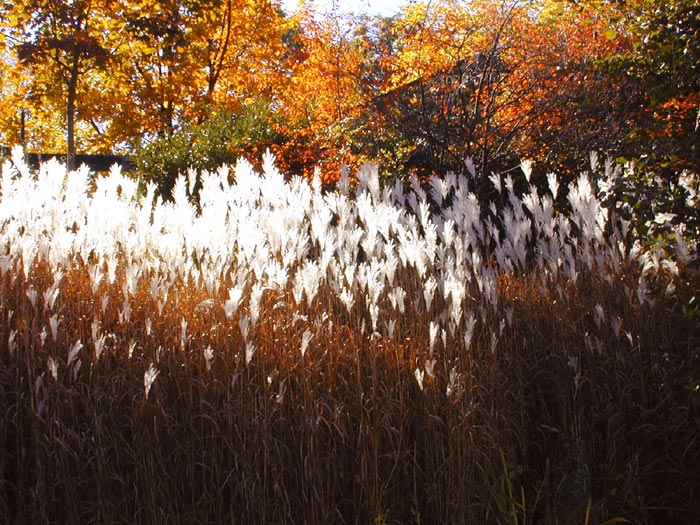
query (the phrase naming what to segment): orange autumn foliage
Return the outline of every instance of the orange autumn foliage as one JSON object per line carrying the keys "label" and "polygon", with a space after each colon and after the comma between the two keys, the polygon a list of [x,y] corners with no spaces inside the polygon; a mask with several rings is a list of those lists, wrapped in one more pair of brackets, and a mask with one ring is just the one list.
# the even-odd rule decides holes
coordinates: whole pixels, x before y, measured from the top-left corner
{"label": "orange autumn foliage", "polygon": [[[392,173],[432,174],[465,170],[465,160],[470,157],[481,174],[510,169],[523,158],[534,159],[536,171],[576,172],[591,150],[627,158],[656,155],[675,168],[690,168],[699,155],[700,82],[698,76],[697,5],[691,0],[632,0],[623,3],[611,0],[486,0],[482,2],[447,0],[408,3],[396,16],[386,19],[353,16],[337,12],[321,15],[308,0],[292,15],[282,12],[280,0],[82,0],[69,5],[59,0],[20,0],[0,6],[0,44],[3,54],[0,117],[0,137],[5,147],[19,142],[23,125],[25,146],[35,151],[66,150],[72,134],[78,152],[132,152],[140,146],[211,121],[222,112],[245,121],[251,108],[266,107],[254,132],[221,133],[230,154],[244,152],[249,159],[271,148],[282,171],[310,176],[318,169],[326,183],[336,179],[345,164],[353,171],[366,161],[383,162]],[[67,12],[78,22],[77,29],[45,21],[69,19]]]}
{"label": "orange autumn foliage", "polygon": [[357,166],[358,154],[353,149],[352,135],[368,103],[361,88],[362,49],[353,38],[355,21],[352,17],[340,14],[322,17],[308,6],[294,15],[293,22],[297,26],[296,44],[300,47],[289,64],[289,76],[286,83],[280,86],[275,96],[287,127],[284,131],[289,138],[288,142],[276,149],[285,164],[306,176],[311,176],[317,168],[323,180],[329,182],[338,178],[343,165]]}

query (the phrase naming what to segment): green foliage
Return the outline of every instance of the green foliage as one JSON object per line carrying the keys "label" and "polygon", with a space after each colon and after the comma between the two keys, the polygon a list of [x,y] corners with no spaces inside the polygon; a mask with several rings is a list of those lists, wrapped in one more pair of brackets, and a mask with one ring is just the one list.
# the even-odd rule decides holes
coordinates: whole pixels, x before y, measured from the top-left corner
{"label": "green foliage", "polygon": [[169,135],[161,136],[137,147],[134,161],[140,176],[145,182],[156,182],[159,194],[165,198],[169,198],[177,175],[193,172],[198,175],[205,171],[214,171],[223,165],[233,165],[242,157],[247,158],[254,165],[259,164],[262,154],[265,150],[283,142],[284,136],[276,130],[278,118],[271,106],[263,101],[254,101],[244,106],[240,114],[233,114],[225,110],[214,112],[211,117],[199,124],[187,125]]}
{"label": "green foliage", "polygon": [[700,210],[698,198],[700,190],[700,179],[695,175],[686,172],[676,176],[671,180],[645,168],[643,159],[633,161],[620,157],[614,161],[609,160],[603,173],[596,174],[599,181],[601,202],[607,207],[615,211],[620,217],[631,222],[637,237],[649,246],[664,247],[675,244],[677,235],[683,235],[685,243],[697,243],[700,239]]}
{"label": "green foliage", "polygon": [[638,28],[638,40],[635,45],[635,67],[653,81],[649,86],[650,90],[660,98],[681,91],[700,90],[700,7],[695,0],[681,0],[663,1],[655,0],[640,15],[641,22]]}
{"label": "green foliage", "polygon": [[[700,8],[695,0],[650,0],[619,7],[619,18],[628,20],[630,46],[625,51],[603,57],[595,64],[595,70],[629,84],[626,94],[635,97],[634,105],[625,106],[620,116],[627,125],[618,134],[623,148],[641,157],[645,167],[666,178],[685,170],[697,171],[700,160]],[[617,154],[630,156],[621,149]]]}

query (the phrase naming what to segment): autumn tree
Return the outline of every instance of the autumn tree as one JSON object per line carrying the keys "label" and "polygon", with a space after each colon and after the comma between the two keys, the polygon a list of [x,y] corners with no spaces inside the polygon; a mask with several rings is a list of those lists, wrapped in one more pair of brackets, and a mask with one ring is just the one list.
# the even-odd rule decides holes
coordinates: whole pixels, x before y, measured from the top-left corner
{"label": "autumn tree", "polygon": [[84,93],[84,79],[90,72],[105,66],[111,54],[109,39],[110,29],[106,22],[110,19],[106,15],[110,0],[27,0],[3,5],[3,33],[15,52],[17,58],[16,67],[27,67],[26,80],[31,84],[25,97],[35,100],[35,106],[54,106],[62,105],[64,109],[67,158],[68,167],[73,169],[76,150],[76,118]]}
{"label": "autumn tree", "polygon": [[179,125],[203,122],[219,108],[236,113],[246,100],[267,96],[278,82],[275,77],[280,71],[280,61],[284,51],[283,37],[286,30],[286,21],[277,0],[170,0],[164,1],[142,0],[123,0],[123,19],[126,43],[120,52],[121,82],[125,90],[115,112],[115,117],[128,136],[171,134]]}
{"label": "autumn tree", "polygon": [[[608,204],[630,219],[641,236],[655,243],[674,226],[697,242],[700,229],[700,214],[691,197],[697,190],[697,176],[700,165],[700,8],[694,0],[629,0],[622,2],[599,0],[591,7],[606,10],[607,23],[628,40],[629,46],[611,53],[597,64],[595,70],[633,86],[634,90],[626,87],[619,97],[629,100],[633,94],[636,104],[625,107],[623,111],[611,111],[617,121],[624,121],[626,133],[618,135],[623,146],[617,163],[635,166],[617,179],[607,198]],[[660,224],[659,217],[667,217]]]}
{"label": "autumn tree", "polygon": [[[465,159],[471,158],[480,174],[512,168],[524,157],[535,160],[536,171],[576,172],[592,150],[626,159],[636,158],[658,171],[697,167],[700,112],[698,7],[692,0],[509,0],[412,2],[392,18],[353,17],[336,11],[322,16],[309,0],[292,16],[283,14],[278,0],[22,0],[1,6],[3,58],[0,127],[5,142],[19,142],[24,128],[28,145],[44,149],[65,146],[71,166],[77,146],[86,151],[150,149],[148,166],[170,166],[167,173],[205,164],[195,156],[222,159],[241,154],[252,157],[271,147],[284,171],[311,174],[317,165],[330,180],[344,163],[355,167],[367,160],[383,162],[393,173],[412,171],[427,174],[466,170]],[[184,157],[175,163],[156,158],[180,147]]]}
{"label": "autumn tree", "polygon": [[391,22],[388,51],[380,60],[384,82],[377,107],[398,143],[410,145],[404,152],[403,166],[423,174],[465,171],[465,160],[471,158],[480,173],[503,170],[518,165],[522,158],[534,159],[541,174],[547,169],[574,173],[593,149],[609,154],[629,151],[632,145],[624,139],[632,124],[633,110],[642,99],[638,85],[629,75],[618,75],[601,67],[606,58],[626,52],[632,44],[624,28],[627,20],[613,20],[606,10],[585,8],[558,1],[514,1],[509,2],[483,2],[478,4],[455,1],[412,4]]}
{"label": "autumn tree", "polygon": [[358,22],[355,17],[337,12],[323,16],[314,10],[313,5],[307,5],[292,17],[296,30],[288,68],[289,79],[276,95],[275,99],[288,127],[285,133],[290,139],[280,153],[287,165],[295,172],[311,174],[316,166],[321,168],[323,177],[329,180],[339,177],[341,165],[348,164],[354,166],[361,162],[362,152],[363,119],[371,105],[370,99],[362,87],[364,53],[361,40],[356,37]]}
{"label": "autumn tree", "polygon": [[630,48],[630,41],[624,31],[624,20],[613,21],[602,8],[588,9],[556,1],[540,2],[536,7],[536,17],[522,19],[515,29],[519,45],[511,48],[517,63],[509,79],[509,85],[519,87],[519,97],[503,111],[510,118],[528,115],[512,145],[512,151],[517,157],[535,159],[540,172],[555,171],[564,175],[577,173],[586,164],[590,151],[597,151],[605,155],[622,155],[630,149],[625,137],[629,133],[633,111],[641,102],[638,85],[629,76],[613,74],[602,66],[607,58]]}
{"label": "autumn tree", "polygon": [[549,127],[540,122],[529,130],[529,146],[522,146],[533,151],[537,144],[546,144],[552,158],[555,152],[561,158],[585,157],[587,152],[594,149],[623,160],[634,160],[637,164],[669,175],[685,169],[697,169],[698,161],[700,94],[700,37],[698,4],[692,1],[628,0],[621,2],[613,0],[550,0],[541,4],[539,35],[558,35],[555,40],[546,37],[547,45],[556,46],[556,42],[566,42],[566,48],[552,81],[560,88],[553,98],[560,111],[553,114]]}
{"label": "autumn tree", "polygon": [[[2,6],[2,32],[7,58],[3,73],[5,101],[15,100],[30,108],[31,138],[43,148],[66,147],[71,166],[78,141],[83,150],[113,150],[169,134],[185,125],[200,124],[219,111],[235,113],[259,98],[270,100],[284,73],[280,65],[286,51],[283,39],[287,31],[287,21],[276,0],[24,0]],[[36,140],[44,129],[53,132],[60,114],[65,123],[66,139]],[[18,126],[9,115],[3,117],[3,129],[16,140]]]}
{"label": "autumn tree", "polygon": [[644,152],[649,158],[654,169],[664,171],[697,170],[700,165],[700,7],[697,2],[689,0],[673,0],[669,1],[645,0],[630,9],[636,22],[631,28],[633,43],[632,50],[618,62],[616,71],[633,76],[644,86],[647,94],[649,111],[644,122],[649,138],[649,143]]}
{"label": "autumn tree", "polygon": [[508,84],[523,58],[514,51],[519,46],[514,29],[527,20],[532,2],[487,2],[476,5],[464,2],[447,1],[436,3],[413,3],[391,24],[392,52],[381,60],[387,72],[380,107],[394,133],[402,134],[413,146],[404,159],[405,167],[424,174],[464,171],[466,159],[473,159],[482,171],[506,164],[514,136],[528,120],[527,112],[507,114],[507,108],[519,104],[527,89],[526,85]]}
{"label": "autumn tree", "polygon": [[167,194],[176,176],[188,170],[214,169],[222,163],[232,163],[242,155],[254,162],[260,159],[265,150],[281,142],[275,123],[274,96],[287,79],[288,37],[291,25],[275,0],[173,0],[169,2],[150,2],[145,0],[139,4],[127,0],[124,15],[127,38],[121,72],[125,94],[115,106],[114,117],[135,146],[137,165],[147,179],[158,181],[163,194]]}
{"label": "autumn tree", "polygon": [[2,57],[0,61],[0,114],[0,143],[4,145],[24,144],[25,140],[26,119],[27,117],[25,99],[26,91],[25,87],[27,80],[21,69],[17,67],[16,59],[0,39],[0,46]]}

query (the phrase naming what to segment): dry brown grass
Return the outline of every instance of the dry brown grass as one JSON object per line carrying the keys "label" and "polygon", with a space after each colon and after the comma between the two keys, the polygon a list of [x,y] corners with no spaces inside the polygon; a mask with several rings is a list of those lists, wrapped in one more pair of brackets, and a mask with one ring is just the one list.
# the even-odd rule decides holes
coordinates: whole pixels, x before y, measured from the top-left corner
{"label": "dry brown grass", "polygon": [[[449,256],[430,262],[423,278],[413,265],[400,263],[392,281],[406,291],[405,312],[396,312],[386,290],[376,296],[380,315],[375,333],[364,289],[355,283],[355,304],[348,310],[337,289],[338,280],[323,278],[314,300],[296,299],[292,283],[265,289],[260,299],[259,320],[243,332],[253,309],[251,295],[256,280],[249,271],[239,309],[229,317],[224,308],[238,268],[232,257],[208,291],[197,270],[168,272],[144,258],[137,281],[127,275],[133,253],[121,252],[112,284],[98,254],[74,257],[64,264],[54,305],[43,296],[57,280],[57,269],[41,256],[25,268],[7,241],[0,256],[0,294],[0,521],[10,523],[451,523],[587,523],[690,523],[699,511],[700,419],[700,283],[693,265],[648,270],[630,255],[618,257],[603,244],[578,244],[571,263],[553,273],[529,259],[509,270],[485,255],[497,240],[486,236],[480,261],[469,266],[460,320],[452,327],[448,295],[436,292],[428,309],[423,292],[427,278],[451,273]],[[305,258],[323,257],[323,250],[313,242]],[[167,294],[150,286],[159,280],[169,282]],[[425,231],[407,220],[406,231]],[[93,287],[95,271],[106,275]],[[298,271],[302,261],[294,261],[289,272]],[[479,253],[464,248],[465,259]],[[594,263],[580,263],[588,253]]]}
{"label": "dry brown grass", "polygon": [[[685,522],[696,508],[698,449],[698,393],[690,390],[687,376],[698,334],[696,321],[679,314],[673,302],[661,299],[652,307],[631,308],[618,299],[625,276],[617,276],[612,285],[594,274],[544,289],[536,278],[500,276],[501,311],[513,310],[493,353],[490,328],[479,321],[471,351],[447,347],[421,391],[413,373],[426,356],[427,342],[412,338],[410,311],[401,322],[407,336],[392,342],[359,334],[339,309],[322,322],[296,320],[289,298],[264,297],[253,360],[246,367],[239,330],[219,309],[202,306],[206,293],[176,282],[160,315],[145,286],[132,299],[132,321],[120,322],[117,307],[96,305],[84,267],[65,274],[56,309],[61,313],[60,338],[41,341],[42,305],[32,306],[25,292],[28,284],[41,291],[52,281],[45,268],[35,265],[29,280],[5,278],[1,311],[0,426],[0,512],[12,522],[138,522],[341,523],[460,523],[493,522],[595,523],[619,516],[635,522]],[[621,333],[595,325],[595,305],[602,304],[607,317],[621,319]],[[95,358],[90,325],[97,318],[107,339],[99,361]],[[77,340],[83,341],[80,370],[66,366],[67,350]],[[157,363],[158,375],[146,399],[142,377],[150,363]],[[452,364],[458,363],[459,389],[449,397],[445,394]],[[100,291],[118,305],[122,276]],[[298,350],[306,328],[315,332],[303,358]],[[698,294],[689,269],[682,292]],[[49,357],[59,364],[56,379],[46,367]],[[187,340],[182,340],[182,318],[187,322]],[[6,344],[15,329],[13,353]],[[207,365],[206,348],[214,349]]]}

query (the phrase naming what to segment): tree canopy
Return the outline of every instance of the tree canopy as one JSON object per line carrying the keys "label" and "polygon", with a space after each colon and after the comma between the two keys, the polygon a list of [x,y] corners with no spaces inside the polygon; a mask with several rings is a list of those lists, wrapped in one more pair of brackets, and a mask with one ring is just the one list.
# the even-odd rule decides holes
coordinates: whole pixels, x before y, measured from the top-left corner
{"label": "tree canopy", "polygon": [[184,157],[158,176],[201,165],[195,155],[228,161],[234,155],[246,155],[254,162],[266,148],[274,152],[283,171],[310,175],[318,167],[326,181],[338,176],[342,165],[376,161],[388,172],[424,175],[464,170],[468,158],[484,174],[517,166],[522,158],[532,159],[542,174],[549,170],[576,172],[592,150],[624,160],[633,160],[663,175],[697,167],[700,160],[700,11],[694,0],[444,0],[410,3],[392,18],[318,13],[312,1],[303,2],[295,13],[284,13],[278,0],[18,0],[0,5],[0,45],[3,49],[0,136],[5,147],[22,141],[29,150],[75,153],[106,152],[140,154],[149,170],[166,168],[154,160],[155,152],[182,149]]}

